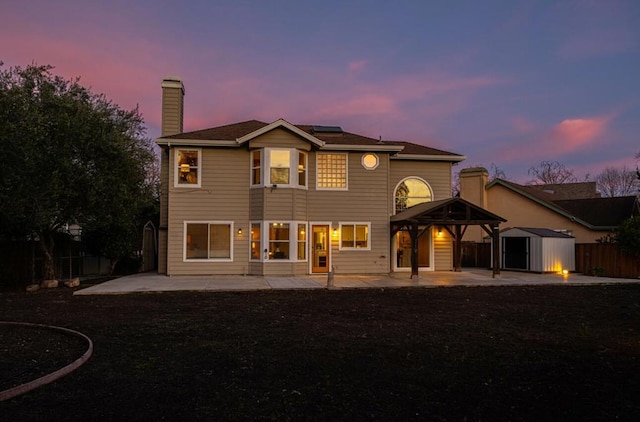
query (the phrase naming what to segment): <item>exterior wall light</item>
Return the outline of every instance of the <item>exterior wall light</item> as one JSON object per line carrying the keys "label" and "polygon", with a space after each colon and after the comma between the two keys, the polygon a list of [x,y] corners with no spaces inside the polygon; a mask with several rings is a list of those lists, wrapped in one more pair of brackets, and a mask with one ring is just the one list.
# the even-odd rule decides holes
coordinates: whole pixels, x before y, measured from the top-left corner
{"label": "exterior wall light", "polygon": [[238,228],[237,233],[238,235],[242,235],[243,231],[242,232],[242,228]]}

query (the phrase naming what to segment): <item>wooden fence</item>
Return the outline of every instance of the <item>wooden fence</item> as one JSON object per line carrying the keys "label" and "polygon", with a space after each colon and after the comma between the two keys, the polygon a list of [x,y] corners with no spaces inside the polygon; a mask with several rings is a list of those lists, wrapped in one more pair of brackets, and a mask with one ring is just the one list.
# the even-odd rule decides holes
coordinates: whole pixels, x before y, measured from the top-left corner
{"label": "wooden fence", "polygon": [[576,271],[588,275],[594,275],[607,277],[624,278],[640,278],[640,257],[634,257],[623,254],[614,244],[575,244],[576,254]]}

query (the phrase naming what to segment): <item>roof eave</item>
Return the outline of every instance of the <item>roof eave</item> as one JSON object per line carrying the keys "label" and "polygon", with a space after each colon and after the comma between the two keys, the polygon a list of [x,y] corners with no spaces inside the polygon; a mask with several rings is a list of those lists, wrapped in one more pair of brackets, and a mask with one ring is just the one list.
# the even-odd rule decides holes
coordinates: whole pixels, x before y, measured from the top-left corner
{"label": "roof eave", "polygon": [[155,141],[157,145],[164,146],[218,146],[235,147],[239,146],[236,141],[232,140],[215,140],[193,139],[187,139],[181,138],[177,139],[171,138],[157,138]]}
{"label": "roof eave", "polygon": [[393,156],[392,155],[391,159],[402,160],[409,160],[432,161],[458,162],[466,160],[467,156],[455,155],[436,155],[414,154],[397,154]]}
{"label": "roof eave", "polygon": [[335,144],[325,143],[325,145],[319,149],[325,151],[331,150],[336,151],[368,151],[389,152],[393,153],[401,151],[405,147],[401,146],[373,145],[365,145],[343,144]]}

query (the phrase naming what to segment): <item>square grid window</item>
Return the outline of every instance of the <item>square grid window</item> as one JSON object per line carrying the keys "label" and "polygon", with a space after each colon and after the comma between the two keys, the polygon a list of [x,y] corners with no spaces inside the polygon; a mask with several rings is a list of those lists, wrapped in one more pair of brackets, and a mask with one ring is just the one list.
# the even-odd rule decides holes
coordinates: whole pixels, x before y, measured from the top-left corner
{"label": "square grid window", "polygon": [[347,189],[347,154],[343,153],[321,153],[317,155],[317,189]]}

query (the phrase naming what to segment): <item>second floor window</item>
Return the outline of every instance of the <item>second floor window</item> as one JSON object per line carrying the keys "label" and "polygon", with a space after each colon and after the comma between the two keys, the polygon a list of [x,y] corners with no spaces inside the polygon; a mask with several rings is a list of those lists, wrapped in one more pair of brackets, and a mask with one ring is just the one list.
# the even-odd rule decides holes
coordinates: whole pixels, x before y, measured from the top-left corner
{"label": "second floor window", "polygon": [[255,150],[251,152],[251,186],[267,186],[276,185],[286,187],[307,187],[307,153],[295,149],[283,148],[266,148],[262,150]]}
{"label": "second floor window", "polygon": [[401,181],[397,186],[395,192],[395,213],[401,212],[415,205],[432,201],[432,196],[431,189],[425,181],[417,177],[410,177]]}
{"label": "second floor window", "polygon": [[270,165],[270,184],[279,184],[286,185],[290,184],[291,150],[279,150],[273,149],[269,151]]}
{"label": "second floor window", "polygon": [[201,183],[201,176],[200,172],[201,166],[201,150],[197,149],[176,149],[175,154],[175,181],[174,185],[177,187],[200,187]]}

